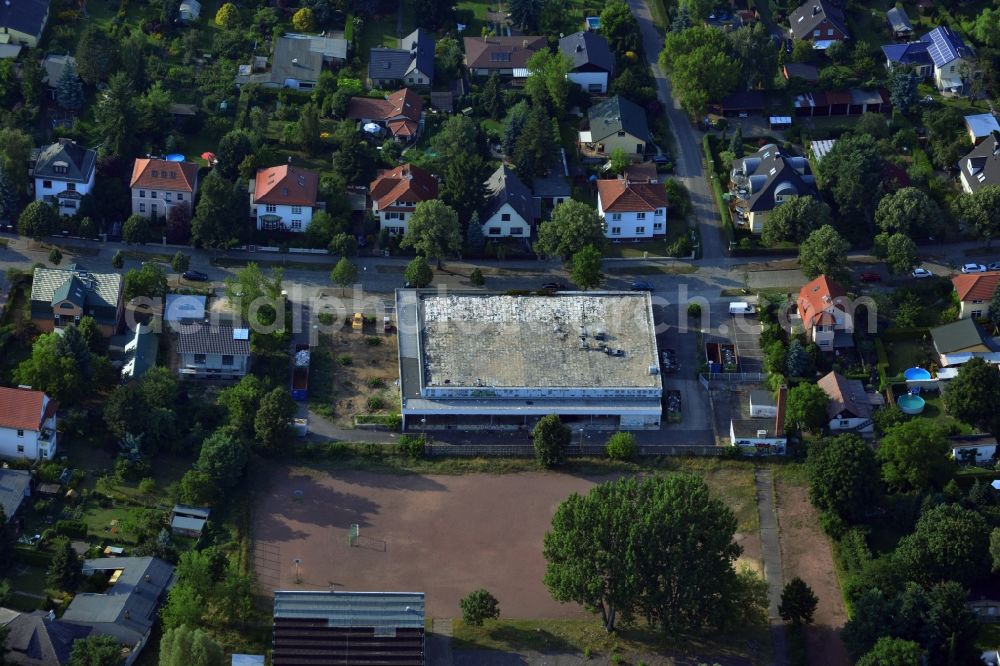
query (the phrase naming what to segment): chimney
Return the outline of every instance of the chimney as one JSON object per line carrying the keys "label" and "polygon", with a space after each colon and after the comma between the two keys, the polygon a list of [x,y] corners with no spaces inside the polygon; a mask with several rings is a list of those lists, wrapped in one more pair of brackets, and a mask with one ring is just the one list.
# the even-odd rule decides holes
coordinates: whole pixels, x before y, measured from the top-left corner
{"label": "chimney", "polygon": [[787,386],[781,386],[778,392],[776,403],[776,413],[774,433],[776,437],[780,437],[785,431],[785,413],[787,394]]}
{"label": "chimney", "polygon": [[56,619],[56,615],[54,610],[50,610],[48,614],[48,620],[53,623]]}
{"label": "chimney", "polygon": [[528,45],[528,40],[526,39],[522,41],[522,48],[523,48],[527,49]]}
{"label": "chimney", "polygon": [[585,49],[584,48],[582,44],[578,44],[576,47],[576,52],[579,53],[583,51]]}
{"label": "chimney", "polygon": [[820,12],[820,8],[819,5],[814,5],[813,8],[813,15],[815,15],[819,13]]}

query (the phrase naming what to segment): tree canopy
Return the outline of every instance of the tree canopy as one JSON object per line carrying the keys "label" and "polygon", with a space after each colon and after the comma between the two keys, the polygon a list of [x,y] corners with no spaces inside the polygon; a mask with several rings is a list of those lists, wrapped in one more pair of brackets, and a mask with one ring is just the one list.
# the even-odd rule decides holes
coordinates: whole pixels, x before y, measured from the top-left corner
{"label": "tree canopy", "polygon": [[944,225],[942,212],[935,201],[923,190],[913,187],[904,187],[888,194],[879,201],[875,214],[875,220],[880,230],[886,233],[902,233],[910,236],[924,237],[939,235]]}
{"label": "tree canopy", "polygon": [[182,625],[165,630],[160,641],[159,666],[223,666],[225,661],[225,654],[221,646],[200,628],[194,628],[186,625]]}
{"label": "tree canopy", "polygon": [[1000,433],[1000,375],[994,367],[979,358],[974,358],[959,367],[958,376],[949,382],[943,396],[945,405],[949,414],[959,420],[973,425],[992,433]]}
{"label": "tree canopy", "polygon": [[115,639],[109,636],[93,634],[84,638],[76,640],[72,644],[68,666],[122,666],[122,645]]}
{"label": "tree canopy", "polygon": [[400,246],[412,248],[420,255],[436,259],[440,269],[443,257],[461,252],[463,239],[461,226],[456,211],[440,200],[431,200],[418,202],[409,220],[406,232]]}
{"label": "tree canopy", "polygon": [[688,474],[627,478],[597,485],[584,496],[574,493],[557,508],[550,531],[544,537],[544,553],[547,563],[544,582],[557,601],[581,603],[589,612],[598,613],[607,631],[614,630],[619,615],[625,620],[642,617],[666,632],[681,632],[711,625],[726,627],[746,614],[756,616],[766,604],[764,591],[734,570],[733,564],[742,550],[733,540],[737,522],[731,510],[710,494],[703,480]]}
{"label": "tree canopy", "polygon": [[412,287],[417,288],[421,288],[429,286],[433,279],[433,273],[424,256],[418,256],[409,262],[405,270],[404,275],[407,284]]}
{"label": "tree canopy", "polygon": [[830,225],[824,225],[809,234],[801,244],[799,250],[799,260],[802,271],[810,280],[822,275],[826,275],[835,279],[843,276],[847,266],[847,253],[850,248],[850,243],[846,240]]}
{"label": "tree canopy", "polygon": [[768,246],[774,246],[782,242],[802,243],[812,231],[831,223],[831,213],[828,205],[821,200],[810,196],[797,196],[786,200],[769,213],[765,219],[761,241]]}
{"label": "tree canopy", "polygon": [[709,101],[719,100],[737,86],[741,70],[740,64],[729,55],[729,47],[725,33],[707,25],[696,25],[683,31],[668,33],[659,60],[660,67],[670,75],[673,90],[680,100],[683,108],[691,117],[700,115]]}
{"label": "tree canopy", "polygon": [[918,520],[914,532],[902,538],[893,554],[909,574],[910,578],[924,585],[953,580],[967,586],[990,571],[992,562],[989,551],[990,529],[982,515],[974,510],[965,508],[957,504],[943,504],[927,509]]}
{"label": "tree canopy", "polygon": [[572,433],[568,425],[562,423],[558,415],[554,414],[548,414],[539,419],[532,431],[532,436],[536,460],[544,467],[549,468],[556,467],[565,461],[566,453],[570,444]]}
{"label": "tree canopy", "polygon": [[841,217],[855,217],[868,223],[872,221],[876,206],[881,196],[883,174],[885,166],[881,151],[872,136],[865,134],[849,134],[839,138],[830,151],[817,166],[825,188],[830,191]]}
{"label": "tree canopy", "polygon": [[477,589],[459,601],[460,605],[463,623],[472,626],[482,626],[485,620],[498,618],[500,613],[498,601],[490,592],[484,589]]}
{"label": "tree canopy", "polygon": [[595,288],[599,285],[602,279],[601,268],[601,252],[593,246],[586,246],[574,254],[571,261],[572,266],[571,277],[574,283],[583,290],[587,290]]}
{"label": "tree canopy", "polygon": [[542,223],[539,228],[538,238],[534,247],[536,254],[549,257],[567,259],[588,245],[598,248],[603,247],[605,238],[603,221],[592,206],[570,199],[554,208],[550,220]]}
{"label": "tree canopy", "polygon": [[815,383],[803,382],[793,387],[788,394],[786,414],[786,423],[794,428],[816,432],[820,430],[828,422],[827,409],[829,398]]}
{"label": "tree canopy", "polygon": [[923,492],[933,488],[942,488],[954,473],[954,463],[950,459],[950,446],[947,430],[940,424],[923,420],[910,420],[895,426],[885,433],[878,446],[877,457],[882,465],[882,477],[889,486],[898,490]]}
{"label": "tree canopy", "polygon": [[955,210],[959,217],[972,224],[976,231],[977,235],[988,243],[1000,233],[1000,185],[987,185],[977,190],[972,194],[964,193],[955,200]]}
{"label": "tree canopy", "polygon": [[849,522],[858,522],[876,505],[881,496],[880,468],[871,446],[856,435],[841,435],[813,442],[808,448],[807,467],[809,478],[809,498],[812,504],[821,511],[830,512]]}

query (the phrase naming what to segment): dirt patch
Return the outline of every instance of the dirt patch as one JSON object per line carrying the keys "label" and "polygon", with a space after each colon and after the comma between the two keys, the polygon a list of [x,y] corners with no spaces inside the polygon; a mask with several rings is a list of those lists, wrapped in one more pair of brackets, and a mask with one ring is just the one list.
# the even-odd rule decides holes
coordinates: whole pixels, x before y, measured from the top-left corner
{"label": "dirt patch", "polygon": [[[537,472],[500,475],[402,475],[355,471],[327,472],[298,467],[274,467],[262,481],[263,493],[255,516],[255,572],[264,589],[418,590],[426,592],[428,617],[459,617],[459,600],[475,588],[486,587],[498,598],[504,617],[568,619],[591,617],[577,604],[561,604],[553,600],[542,582],[545,566],[541,544],[558,504],[573,492],[585,493],[593,486],[614,476],[587,477]],[[744,549],[746,563],[759,566],[760,555],[759,534],[737,536]],[[352,524],[358,524],[360,534],[354,545],[348,543]]]}
{"label": "dirt patch", "polygon": [[840,666],[850,663],[838,632],[848,620],[837,578],[835,574],[830,542],[819,526],[818,514],[807,498],[807,487],[800,485],[793,485],[778,477],[775,482],[783,571],[785,582],[797,576],[807,583],[819,599],[813,626],[807,627],[806,634],[809,663],[816,666]]}

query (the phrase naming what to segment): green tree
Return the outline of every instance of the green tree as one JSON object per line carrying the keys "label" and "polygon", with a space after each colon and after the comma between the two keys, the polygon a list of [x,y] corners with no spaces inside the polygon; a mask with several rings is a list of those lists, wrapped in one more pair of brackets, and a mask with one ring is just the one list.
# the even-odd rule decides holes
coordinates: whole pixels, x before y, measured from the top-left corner
{"label": "green tree", "polygon": [[470,272],[469,281],[473,286],[482,287],[485,283],[485,279],[483,274],[481,270],[477,267]]}
{"label": "green tree", "polygon": [[442,125],[439,131],[431,140],[431,147],[437,154],[435,165],[446,165],[463,155],[472,152],[483,154],[484,148],[484,140],[480,125],[473,119],[464,115],[455,115],[448,118]]}
{"label": "green tree", "polygon": [[707,102],[720,99],[737,85],[741,71],[739,63],[729,55],[729,47],[725,34],[707,25],[698,25],[678,33],[668,33],[659,60],[660,68],[669,73],[674,93],[678,96],[685,111],[694,117],[702,113]]}
{"label": "green tree", "polygon": [[240,16],[236,5],[230,2],[225,2],[217,12],[215,18],[215,23],[219,26],[226,29],[232,29],[237,27],[240,22]]}
{"label": "green tree", "polygon": [[477,589],[459,601],[460,605],[463,623],[470,626],[482,626],[485,620],[499,618],[500,611],[497,599],[488,591],[484,589]]}
{"label": "green tree", "polygon": [[993,433],[1000,433],[1000,376],[993,367],[980,358],[974,358],[960,366],[958,376],[949,382],[943,396],[946,409],[950,415],[959,420],[973,425],[983,430]]}
{"label": "green tree", "polygon": [[80,80],[90,85],[95,85],[102,81],[106,80],[115,69],[117,58],[115,47],[115,41],[109,38],[107,34],[93,22],[86,22],[80,36],[75,54],[76,66]]}
{"label": "green tree", "polygon": [[418,202],[408,224],[407,230],[400,244],[405,248],[412,248],[420,255],[437,259],[437,268],[441,268],[443,256],[460,253],[462,245],[462,233],[457,214],[451,207],[438,199]]}
{"label": "green tree", "polygon": [[913,187],[904,187],[888,194],[880,200],[876,209],[875,218],[877,225],[882,231],[890,234],[897,233],[920,237],[938,235],[944,227],[943,215],[936,202],[923,190]]}
{"label": "green tree", "polygon": [[912,580],[924,585],[953,580],[967,586],[990,571],[991,563],[989,550],[990,528],[981,514],[956,504],[941,504],[928,509],[918,519],[914,532],[902,538],[893,554],[902,564]]}
{"label": "green tree", "polygon": [[[778,56],[779,48],[763,22],[754,22],[753,24],[741,27],[726,34],[731,53],[740,67],[739,80],[750,89],[765,88],[771,85],[778,70]],[[737,157],[742,157],[742,145],[740,145]]]}
{"label": "green tree", "polygon": [[632,460],[635,456],[637,452],[635,437],[631,432],[616,432],[610,436],[605,446],[606,453],[608,457],[614,460]]}
{"label": "green tree", "polygon": [[160,81],[156,81],[139,99],[136,106],[137,120],[137,131],[158,141],[162,140],[171,126],[172,118],[170,112],[172,100],[171,92]]}
{"label": "green tree", "polygon": [[786,413],[786,424],[790,425],[797,429],[819,432],[829,419],[826,411],[829,400],[825,393],[816,384],[804,382],[792,388],[788,394]]}
{"label": "green tree", "polygon": [[796,196],[787,199],[766,216],[761,240],[764,244],[772,247],[784,242],[801,243],[815,230],[831,223],[831,213],[828,205],[821,200],[808,196]]}
{"label": "green tree", "polygon": [[165,296],[167,291],[167,278],[162,269],[156,264],[148,263],[137,270],[133,268],[127,272],[124,279],[124,294],[127,299],[138,297],[152,298]]}
{"label": "green tree", "polygon": [[93,355],[105,355],[107,351],[107,343],[99,329],[93,317],[89,316],[83,316],[76,327],[82,340]]}
{"label": "green tree", "polygon": [[0,129],[0,167],[10,181],[12,189],[19,199],[27,193],[29,180],[27,170],[25,166],[29,161],[34,145],[32,137],[20,129],[6,127]]}
{"label": "green tree", "polygon": [[985,8],[979,11],[975,21],[972,33],[976,40],[990,47],[996,48],[1000,47],[1000,8]]}
{"label": "green tree", "polygon": [[790,377],[808,377],[815,374],[815,369],[813,360],[801,342],[797,339],[793,339],[789,345],[786,357],[786,370],[785,374]]}
{"label": "green tree", "polygon": [[205,599],[201,592],[188,584],[175,584],[168,593],[167,600],[161,611],[161,617],[164,629],[168,631],[173,628],[184,626],[196,627],[201,625],[207,611]]}
{"label": "green tree", "polygon": [[177,251],[171,260],[171,267],[174,272],[181,273],[187,271],[190,265],[190,255],[185,255],[182,251]]}
{"label": "green tree", "polygon": [[122,660],[122,646],[117,640],[110,636],[92,634],[92,635],[73,641],[69,659],[68,666],[121,666]]}
{"label": "green tree", "polygon": [[291,422],[297,411],[297,406],[286,388],[278,387],[265,394],[260,403],[254,421],[254,429],[256,437],[256,443],[259,450],[273,454],[277,452],[290,441],[292,434]]}
{"label": "green tree", "polygon": [[56,100],[59,107],[67,111],[74,112],[79,111],[83,106],[84,100],[82,83],[77,73],[77,69],[73,62],[68,62],[63,68],[56,86]]}
{"label": "green tree", "polygon": [[64,405],[70,405],[77,401],[85,389],[84,378],[77,359],[65,351],[60,344],[60,336],[55,332],[42,335],[36,339],[31,348],[31,356],[20,363],[14,371],[13,376],[16,383],[32,386],[36,390],[43,391]]}
{"label": "green tree", "polygon": [[631,11],[628,4],[621,0],[613,0],[606,3],[600,14],[601,33],[608,41],[613,53],[620,56],[629,51],[638,52],[642,49],[642,39],[638,23]]}
{"label": "green tree", "polygon": [[497,120],[503,116],[504,112],[504,101],[502,85],[499,76],[494,71],[487,79],[484,83],[480,95],[480,104],[485,115],[492,119]]}
{"label": "green tree", "polygon": [[589,245],[598,248],[603,247],[605,238],[603,222],[593,207],[572,199],[554,207],[550,220],[540,224],[538,238],[534,247],[535,252],[542,256],[567,259]]}
{"label": "green tree", "polygon": [[564,462],[571,438],[571,432],[569,427],[562,423],[558,415],[549,414],[540,418],[532,430],[532,436],[536,460],[545,468],[551,468],[560,465]]}
{"label": "green tree", "polygon": [[882,477],[889,486],[898,490],[923,492],[933,488],[942,488],[954,473],[954,462],[949,458],[950,448],[947,430],[940,424],[923,420],[911,420],[894,427],[884,435],[878,447],[877,456],[882,465]]}
{"label": "green tree", "polygon": [[510,0],[507,4],[508,11],[512,24],[522,30],[533,30],[537,28],[539,17],[544,0]]}
{"label": "green tree", "polygon": [[145,216],[137,214],[131,214],[125,221],[122,230],[122,238],[128,244],[136,244],[143,245],[149,240],[151,233],[149,220]]}
{"label": "green tree", "polygon": [[525,82],[525,92],[532,101],[533,106],[540,108],[547,108],[556,117],[560,117],[567,107],[569,88],[572,84],[567,77],[572,65],[568,57],[560,51],[553,52],[546,49],[542,49],[531,56],[527,63],[528,77]]}
{"label": "green tree", "polygon": [[62,538],[53,545],[53,556],[47,572],[47,582],[55,588],[64,591],[74,591],[82,575],[82,561],[76,553],[68,539]]}
{"label": "green tree", "polygon": [[330,277],[332,281],[343,289],[355,283],[358,278],[358,268],[346,257],[342,257],[332,270]]}
{"label": "green tree", "polygon": [[910,113],[916,105],[919,79],[908,67],[894,67],[888,78],[888,88],[890,101],[894,107],[904,114]]}
{"label": "green tree", "polygon": [[808,279],[813,279],[821,275],[826,275],[835,279],[840,278],[844,275],[847,264],[847,252],[850,248],[850,243],[839,235],[831,225],[825,225],[812,232],[801,244],[799,250],[799,262],[802,270]]}
{"label": "green tree", "polygon": [[43,237],[55,234],[60,224],[60,218],[54,207],[42,201],[35,200],[28,204],[21,213],[18,220],[18,230],[20,234],[39,240]]}
{"label": "green tree", "polygon": [[988,185],[982,187],[972,194],[961,194],[955,202],[955,210],[958,216],[974,226],[977,235],[985,241],[988,247],[992,240],[1000,231],[1000,185]]}
{"label": "green tree", "polygon": [[435,70],[448,80],[452,79],[458,76],[461,70],[464,56],[458,40],[452,37],[441,37],[435,44]]}
{"label": "green tree", "polygon": [[514,145],[513,160],[519,177],[523,180],[529,181],[544,174],[552,164],[553,155],[557,147],[557,142],[553,134],[552,121],[544,108],[532,108],[527,115],[524,126]]}
{"label": "green tree", "polygon": [[239,183],[235,184],[226,179],[214,168],[201,182],[198,202],[191,226],[192,239],[196,245],[204,247],[225,248],[237,244],[248,233],[248,201],[245,190],[241,191]]}
{"label": "green tree", "polygon": [[116,250],[115,254],[113,255],[111,263],[114,268],[120,270],[124,265],[124,256],[120,250]]}
{"label": "green tree", "polygon": [[135,93],[125,72],[117,72],[110,77],[107,88],[99,93],[94,115],[97,132],[102,144],[102,154],[113,155],[130,155],[136,139],[137,121],[137,113]]}
{"label": "green tree", "polygon": [[264,326],[268,326],[276,322],[277,313],[283,309],[283,269],[275,268],[266,273],[256,263],[252,262],[223,281],[226,298],[236,309],[244,321],[254,320]]}
{"label": "green tree", "polygon": [[877,505],[881,496],[880,468],[871,446],[855,435],[842,435],[816,441],[808,447],[807,468],[809,479],[809,499],[816,508],[823,512],[830,512],[849,522],[859,522],[872,507]]}
{"label": "green tree", "polygon": [[617,148],[612,151],[609,157],[607,164],[607,171],[612,174],[622,174],[631,164],[631,159],[622,148]]}
{"label": "green tree", "polygon": [[182,625],[166,630],[160,640],[159,659],[159,666],[223,666],[225,657],[222,647],[200,628],[193,628],[186,625]]}
{"label": "green tree", "polygon": [[857,662],[857,666],[911,666],[922,663],[924,653],[919,644],[913,641],[886,636],[878,639],[871,651],[867,653]]}
{"label": "green tree", "polygon": [[779,615],[785,621],[797,626],[804,624],[811,624],[818,604],[818,599],[809,586],[800,577],[795,577],[784,586],[779,606]]}
{"label": "green tree", "polygon": [[376,170],[376,157],[374,148],[367,142],[359,136],[353,121],[344,121],[343,128],[338,128],[336,134],[338,149],[333,158],[333,170],[347,184],[363,183],[367,185],[374,179]]}
{"label": "green tree", "polygon": [[[740,613],[758,613],[766,604],[766,596],[757,585],[752,586],[732,568],[742,549],[733,541],[737,522],[732,512],[719,500],[710,496],[706,483],[694,476],[682,475],[627,478],[594,486],[585,497],[574,493],[557,508],[550,531],[545,535],[543,552],[548,564],[543,580],[556,601],[581,603],[588,611],[598,613],[606,630],[614,631],[619,614],[626,621],[643,616],[664,631],[681,633],[711,624],[724,627],[742,619]],[[720,612],[720,606],[727,606],[727,612]]]}
{"label": "green tree", "polygon": [[467,253],[477,255],[484,249],[485,243],[485,238],[478,213],[474,212],[468,219],[466,226],[466,231],[465,246]]}
{"label": "green tree", "polygon": [[444,179],[440,189],[440,199],[457,212],[459,221],[467,222],[484,207],[486,196],[485,182],[489,176],[487,163],[479,154],[469,152],[457,154],[454,159],[445,165]]}
{"label": "green tree", "polygon": [[227,409],[228,424],[238,432],[248,435],[252,433],[254,427],[255,413],[265,393],[265,389],[260,379],[252,375],[246,375],[235,385],[221,391],[218,398],[219,404]]}
{"label": "green tree", "polygon": [[[729,150],[735,158],[743,158],[745,153],[744,148],[742,131],[741,127],[737,127],[731,139]],[[789,203],[787,200],[785,203]]]}
{"label": "green tree", "polygon": [[178,497],[184,504],[199,506],[210,504],[216,496],[216,486],[210,477],[205,473],[196,469],[190,469],[183,475],[178,485]]}
{"label": "green tree", "polygon": [[603,278],[601,271],[601,252],[593,246],[588,245],[575,253],[572,257],[571,262],[572,266],[571,275],[572,280],[577,286],[586,291],[597,287]]}
{"label": "green tree", "polygon": [[404,275],[407,285],[414,288],[423,288],[429,286],[433,279],[433,273],[424,256],[418,256],[409,262],[405,270]]}
{"label": "green tree", "polygon": [[308,102],[299,109],[299,118],[296,125],[299,144],[302,149],[311,155],[315,154],[322,144],[320,133],[319,110],[312,102]]}
{"label": "green tree", "polygon": [[19,202],[19,194],[13,181],[2,167],[0,167],[0,220],[11,220],[15,219]]}
{"label": "green tree", "polygon": [[232,488],[242,475],[248,460],[248,453],[245,444],[236,437],[223,431],[217,431],[203,442],[199,458],[196,464],[198,469],[204,472],[221,488]]}
{"label": "green tree", "polygon": [[316,29],[316,20],[312,10],[307,7],[304,7],[295,12],[292,18],[292,24],[295,29],[300,32],[314,32]]}
{"label": "green tree", "polygon": [[825,187],[831,194],[841,217],[854,217],[869,223],[873,220],[874,213],[882,192],[882,181],[885,164],[882,153],[873,137],[867,134],[855,135],[850,134],[838,139],[831,150],[819,164],[818,170]]}
{"label": "green tree", "polygon": [[530,109],[526,100],[521,100],[510,108],[507,112],[504,122],[504,126],[501,138],[501,148],[505,156],[512,157],[514,153],[517,140],[520,136],[524,129]]}
{"label": "green tree", "polygon": [[48,258],[49,262],[56,266],[57,266],[61,263],[63,256],[61,251],[57,248],[53,248],[49,253]]}
{"label": "green tree", "polygon": [[1000,528],[994,528],[990,533],[989,546],[989,550],[991,558],[992,570],[995,573],[1000,570]]}
{"label": "green tree", "polygon": [[241,129],[233,129],[222,136],[215,151],[216,161],[213,170],[227,180],[233,180],[238,176],[240,164],[254,152],[253,139],[248,131]]}
{"label": "green tree", "polygon": [[907,235],[903,233],[895,233],[888,238],[886,246],[886,263],[891,273],[900,274],[908,273],[918,264],[916,243]]}

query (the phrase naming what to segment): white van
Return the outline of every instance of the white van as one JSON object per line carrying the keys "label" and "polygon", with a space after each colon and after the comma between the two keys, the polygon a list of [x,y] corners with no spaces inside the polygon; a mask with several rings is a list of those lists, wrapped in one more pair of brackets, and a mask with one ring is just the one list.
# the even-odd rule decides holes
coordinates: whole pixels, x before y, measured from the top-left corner
{"label": "white van", "polygon": [[754,306],[746,302],[733,302],[729,304],[729,315],[748,314],[753,314],[755,310]]}

